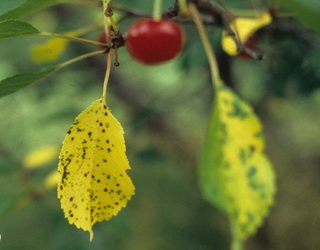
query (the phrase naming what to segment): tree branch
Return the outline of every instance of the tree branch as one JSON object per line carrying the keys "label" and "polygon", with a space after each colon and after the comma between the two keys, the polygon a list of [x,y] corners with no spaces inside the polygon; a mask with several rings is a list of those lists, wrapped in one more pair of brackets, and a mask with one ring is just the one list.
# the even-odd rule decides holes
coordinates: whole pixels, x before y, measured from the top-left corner
{"label": "tree branch", "polygon": [[[210,17],[202,17],[202,20],[205,25],[216,26],[220,26],[224,28],[229,36],[233,39],[237,47],[238,53],[245,52],[251,56],[256,59],[262,59],[262,54],[245,47],[238,38],[235,32],[231,28],[230,24],[234,19],[233,14],[226,8],[216,3],[209,0],[189,0],[194,3],[198,10],[203,14]],[[177,23],[193,24],[193,20],[190,18],[183,18],[179,17],[179,6],[176,0],[174,4],[167,10],[162,13],[162,18],[173,18]],[[124,7],[120,5],[112,4],[111,7],[126,14],[122,17],[120,21],[126,18],[131,17],[137,17],[150,18],[152,15],[137,9]]]}

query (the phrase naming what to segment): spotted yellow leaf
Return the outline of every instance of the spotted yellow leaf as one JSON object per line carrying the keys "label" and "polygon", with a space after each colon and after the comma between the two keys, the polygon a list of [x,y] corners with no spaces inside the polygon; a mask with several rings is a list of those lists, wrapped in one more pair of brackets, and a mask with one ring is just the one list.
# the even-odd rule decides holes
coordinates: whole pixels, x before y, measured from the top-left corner
{"label": "spotted yellow leaf", "polygon": [[134,193],[134,187],[132,182],[126,171],[130,169],[129,163],[125,153],[126,149],[123,135],[124,133],[120,123],[115,119],[106,105],[104,98],[97,100],[89,107],[78,116],[68,132],[63,142],[63,146],[60,153],[60,160],[58,168],[60,175],[60,179],[58,185],[58,197],[65,215],[69,222],[77,227],[90,232],[90,240],[93,236],[92,226],[97,222],[110,219],[113,216],[117,215],[121,208],[126,206],[127,202]]}
{"label": "spotted yellow leaf", "polygon": [[[235,32],[236,36],[241,43],[245,43],[256,31],[269,24],[272,22],[272,18],[269,12],[266,12],[261,15],[257,17],[247,18],[235,18],[233,22],[231,24],[231,29]],[[238,54],[237,47],[232,37],[228,36],[227,32],[225,30],[223,33],[222,43],[222,47],[225,52],[233,56]]]}
{"label": "spotted yellow leaf", "polygon": [[204,197],[214,205],[227,214],[231,222],[234,238],[242,240],[253,234],[262,223],[265,216],[269,213],[269,209],[274,200],[275,186],[274,174],[270,163],[264,152],[265,146],[261,124],[257,116],[255,115],[250,106],[243,101],[227,87],[222,84],[216,88],[215,101],[208,129],[206,141],[202,152],[200,168],[200,182]]}
{"label": "spotted yellow leaf", "polygon": [[[38,64],[43,64],[50,63],[56,61],[59,57],[65,50],[70,41],[70,40],[55,37],[49,39],[44,43],[37,45],[33,46],[31,49],[31,57],[34,62]],[[67,32],[69,33],[65,33],[65,35],[73,36],[77,36],[79,32]]]}

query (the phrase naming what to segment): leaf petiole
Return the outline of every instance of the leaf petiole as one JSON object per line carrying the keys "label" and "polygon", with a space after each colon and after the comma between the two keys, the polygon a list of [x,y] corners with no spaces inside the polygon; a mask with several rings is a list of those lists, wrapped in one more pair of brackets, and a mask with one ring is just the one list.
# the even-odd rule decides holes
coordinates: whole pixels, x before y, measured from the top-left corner
{"label": "leaf petiole", "polygon": [[87,58],[91,57],[105,53],[105,50],[98,50],[100,51],[96,51],[84,54],[77,57],[69,60],[60,64],[59,68],[65,67],[71,64]]}
{"label": "leaf petiole", "polygon": [[95,41],[87,39],[81,38],[74,36],[67,35],[63,34],[52,33],[48,32],[41,32],[36,34],[34,34],[40,36],[55,37],[69,40],[77,42],[83,43],[100,47],[104,47],[105,45],[105,44]]}
{"label": "leaf petiole", "polygon": [[103,93],[102,97],[104,98],[106,97],[107,87],[110,75],[111,69],[112,53],[112,51],[110,51],[107,56],[107,60],[106,71],[103,87]]}
{"label": "leaf petiole", "polygon": [[178,0],[179,10],[179,15],[182,17],[188,17],[189,15],[189,11],[186,0]]}
{"label": "leaf petiole", "polygon": [[202,41],[208,60],[213,80],[214,87],[218,87],[218,86],[222,85],[222,80],[221,80],[218,66],[217,61],[209,40],[199,13],[194,4],[190,3],[189,5],[189,9],[192,17],[195,23]]}
{"label": "leaf petiole", "polygon": [[109,31],[108,28],[110,23],[111,28],[112,26],[113,31],[117,33],[118,32],[118,28],[115,21],[113,17],[113,11],[109,6],[110,0],[104,0],[103,3],[104,20],[105,26],[105,31],[108,37]]}

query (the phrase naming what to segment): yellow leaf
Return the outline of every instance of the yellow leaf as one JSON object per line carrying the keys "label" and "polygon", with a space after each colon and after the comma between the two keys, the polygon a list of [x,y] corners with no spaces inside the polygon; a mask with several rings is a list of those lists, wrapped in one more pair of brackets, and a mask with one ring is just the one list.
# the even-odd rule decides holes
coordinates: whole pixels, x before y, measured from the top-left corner
{"label": "yellow leaf", "polygon": [[[31,53],[32,59],[35,63],[39,64],[43,64],[52,62],[58,59],[59,56],[63,53],[67,46],[70,41],[68,39],[64,39],[55,37],[56,38],[51,38],[44,43],[42,44],[36,45],[31,48]],[[68,32],[64,34],[66,35],[74,36],[78,35],[78,32]]]}
{"label": "yellow leaf", "polygon": [[273,202],[275,190],[274,175],[271,165],[264,152],[265,146],[261,124],[258,118],[253,112],[250,106],[244,102],[238,97],[228,88],[223,85],[217,88],[215,104],[209,126],[208,133],[204,149],[202,153],[200,172],[200,180],[204,196],[211,202],[228,215],[232,225],[234,237],[243,240],[254,233],[262,223],[264,218],[268,214],[269,209]]}
{"label": "yellow leaf", "polygon": [[90,241],[93,236],[92,226],[97,222],[110,219],[113,216],[117,215],[121,208],[126,206],[127,202],[134,193],[134,187],[132,182],[126,171],[130,169],[129,163],[125,153],[126,149],[123,135],[124,131],[120,123],[115,119],[106,105],[104,98],[97,100],[89,107],[78,116],[68,132],[63,142],[63,146],[60,153],[60,160],[58,168],[60,175],[60,180],[58,184],[58,197],[66,217],[71,224],[90,232]]}
{"label": "yellow leaf", "polygon": [[41,167],[57,158],[58,154],[58,148],[54,146],[46,146],[35,150],[26,155],[24,159],[23,160],[23,166],[26,168],[32,169],[36,168]]}
{"label": "yellow leaf", "polygon": [[44,187],[47,189],[52,189],[50,188],[56,187],[57,184],[60,178],[60,173],[55,170],[50,173],[49,174],[45,179],[44,183]]}
{"label": "yellow leaf", "polygon": [[[269,12],[266,12],[261,15],[257,17],[249,18],[235,18],[231,25],[232,30],[234,31],[237,37],[241,43],[245,43],[249,37],[255,33],[256,31],[265,26],[271,23],[272,19],[272,18]],[[223,34],[222,43],[222,47],[224,51],[228,54],[233,56],[238,54],[237,49],[237,47],[233,39],[229,36],[228,35],[226,31],[224,31]]]}

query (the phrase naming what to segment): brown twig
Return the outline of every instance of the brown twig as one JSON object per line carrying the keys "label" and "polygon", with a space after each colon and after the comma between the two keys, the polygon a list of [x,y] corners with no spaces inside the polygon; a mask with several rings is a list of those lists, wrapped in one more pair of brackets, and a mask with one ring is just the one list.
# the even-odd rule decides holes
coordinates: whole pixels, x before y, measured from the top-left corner
{"label": "brown twig", "polygon": [[[231,27],[231,23],[234,19],[233,15],[228,9],[221,5],[217,3],[206,0],[189,0],[194,3],[197,9],[203,14],[208,16],[202,17],[202,20],[205,25],[216,26],[220,26],[224,28],[229,36],[233,39],[237,47],[238,53],[244,52],[256,59],[262,59],[262,54],[245,47],[239,39],[236,33]],[[179,18],[179,6],[175,0],[172,6],[162,13],[162,18],[173,18],[176,22],[188,24],[192,24],[193,20],[190,18]],[[151,17],[152,15],[137,9],[124,7],[116,4],[112,4],[111,7],[112,8],[120,11],[126,14],[119,20],[121,21],[126,18],[131,17]]]}
{"label": "brown twig", "polygon": [[176,0],[175,3],[166,11],[162,13],[162,18],[173,18],[178,16],[179,14],[179,6]]}
{"label": "brown twig", "polygon": [[113,9],[118,10],[124,13],[125,15],[121,20],[125,18],[132,17],[149,17],[153,16],[149,13],[147,13],[138,9],[133,8],[129,8],[116,4],[111,3],[109,6]]}
{"label": "brown twig", "polygon": [[[133,17],[138,17],[147,18],[152,16],[152,14],[133,8],[129,8],[119,5],[110,3],[110,7],[114,9],[122,12],[126,15],[119,20],[121,21],[126,18]],[[179,18],[178,16],[179,12],[179,8],[177,4],[175,3],[174,5],[167,10],[162,13],[162,17],[165,18],[174,18],[175,21],[180,23],[184,23],[188,24],[189,23],[193,23],[193,20],[190,18]],[[217,24],[212,19],[212,18],[207,17],[203,17],[203,23],[207,25],[212,25]]]}

